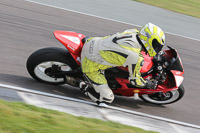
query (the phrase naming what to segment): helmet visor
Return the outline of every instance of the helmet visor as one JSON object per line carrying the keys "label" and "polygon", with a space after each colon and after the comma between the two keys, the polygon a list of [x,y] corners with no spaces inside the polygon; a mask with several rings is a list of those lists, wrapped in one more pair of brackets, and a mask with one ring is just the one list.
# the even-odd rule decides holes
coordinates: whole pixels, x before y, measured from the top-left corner
{"label": "helmet visor", "polygon": [[162,50],[163,46],[163,45],[158,42],[157,39],[153,39],[152,44],[152,46],[157,54]]}

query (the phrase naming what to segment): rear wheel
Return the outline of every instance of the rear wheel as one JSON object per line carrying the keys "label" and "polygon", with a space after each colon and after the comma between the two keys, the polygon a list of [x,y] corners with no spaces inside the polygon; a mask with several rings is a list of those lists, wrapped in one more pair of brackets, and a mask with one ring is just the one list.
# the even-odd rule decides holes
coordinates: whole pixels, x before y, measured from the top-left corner
{"label": "rear wheel", "polygon": [[183,86],[184,85],[180,85],[178,89],[176,90],[170,91],[163,94],[164,93],[156,93],[147,95],[147,94],[140,96],[140,98],[146,102],[155,104],[160,105],[168,104],[176,102],[182,98],[185,92],[185,90]]}
{"label": "rear wheel", "polygon": [[68,51],[64,49],[60,48],[44,48],[39,50],[38,50],[29,56],[26,66],[29,73],[34,79],[38,81],[47,83],[52,84],[58,85],[66,83],[65,82],[65,77],[59,77],[59,78],[54,76],[53,73],[58,72],[66,71],[70,71],[78,67],[76,63]]}

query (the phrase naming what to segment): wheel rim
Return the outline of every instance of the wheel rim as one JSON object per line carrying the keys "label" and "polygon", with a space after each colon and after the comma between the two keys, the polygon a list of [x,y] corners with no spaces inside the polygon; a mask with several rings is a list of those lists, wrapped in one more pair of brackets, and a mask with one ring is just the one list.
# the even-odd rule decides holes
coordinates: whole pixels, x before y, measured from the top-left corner
{"label": "wheel rim", "polygon": [[56,78],[48,76],[45,72],[46,69],[52,67],[52,65],[56,65],[61,68],[62,71],[68,71],[72,70],[71,67],[66,64],[60,62],[52,61],[47,61],[49,62],[44,62],[37,65],[34,70],[35,75],[40,79],[44,81],[49,82],[57,83],[64,82],[64,78]]}
{"label": "wheel rim", "polygon": [[166,95],[167,93],[166,99],[161,99],[157,98],[157,99],[152,97],[151,95],[145,95],[147,94],[143,95],[142,94],[142,99],[143,97],[146,101],[157,104],[165,104],[170,103],[178,99],[180,95],[179,91],[178,90],[174,90],[174,91],[167,92]]}

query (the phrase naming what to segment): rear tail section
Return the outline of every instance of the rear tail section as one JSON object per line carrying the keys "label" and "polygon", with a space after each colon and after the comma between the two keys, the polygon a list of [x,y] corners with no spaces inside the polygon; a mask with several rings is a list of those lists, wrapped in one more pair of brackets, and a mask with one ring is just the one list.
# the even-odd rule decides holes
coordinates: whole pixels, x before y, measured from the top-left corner
{"label": "rear tail section", "polygon": [[79,62],[82,47],[83,47],[82,39],[85,38],[85,35],[78,33],[70,31],[54,31],[54,34],[55,38],[59,40],[68,50],[71,54],[78,64],[80,64],[80,60]]}

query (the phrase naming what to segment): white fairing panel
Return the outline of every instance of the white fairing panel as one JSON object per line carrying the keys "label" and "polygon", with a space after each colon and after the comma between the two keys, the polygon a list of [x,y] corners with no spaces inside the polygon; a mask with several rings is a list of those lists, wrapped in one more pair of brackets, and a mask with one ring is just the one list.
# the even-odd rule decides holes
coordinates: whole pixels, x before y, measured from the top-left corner
{"label": "white fairing panel", "polygon": [[182,76],[175,76],[176,84],[177,88],[178,87],[182,84],[184,77]]}
{"label": "white fairing panel", "polygon": [[70,36],[64,35],[60,35],[63,37],[77,44],[80,44],[80,39],[77,37]]}

